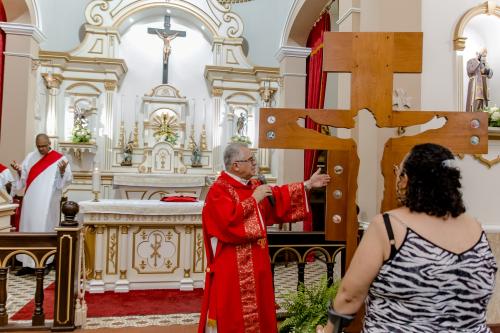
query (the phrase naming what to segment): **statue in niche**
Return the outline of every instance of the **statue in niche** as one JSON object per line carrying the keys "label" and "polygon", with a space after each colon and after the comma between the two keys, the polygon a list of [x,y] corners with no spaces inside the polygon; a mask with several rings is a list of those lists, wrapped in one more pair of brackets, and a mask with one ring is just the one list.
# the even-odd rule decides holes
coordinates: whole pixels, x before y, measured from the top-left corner
{"label": "statue in niche", "polygon": [[244,112],[242,112],[237,119],[236,127],[237,129],[237,133],[240,137],[244,137],[246,134],[247,117],[246,116]]}
{"label": "statue in niche", "polygon": [[121,162],[121,166],[132,166],[132,158],[134,145],[134,141],[133,140],[129,140],[123,151],[123,161]]}
{"label": "statue in niche", "polygon": [[469,78],[466,107],[466,111],[471,112],[481,111],[488,106],[488,85],[487,80],[492,78],[493,70],[488,65],[486,61],[487,49],[483,48],[481,51],[476,53],[476,57],[467,61],[466,71]]}
{"label": "statue in niche", "polygon": [[194,168],[200,167],[202,166],[201,159],[201,151],[198,144],[195,144],[197,143],[193,141],[193,145],[191,159],[191,166]]}
{"label": "statue in niche", "polygon": [[177,37],[178,33],[173,34],[169,34],[165,32],[157,30],[156,29],[156,33],[159,38],[163,40],[163,62],[164,64],[168,64],[169,54],[170,56],[171,50],[171,42]]}

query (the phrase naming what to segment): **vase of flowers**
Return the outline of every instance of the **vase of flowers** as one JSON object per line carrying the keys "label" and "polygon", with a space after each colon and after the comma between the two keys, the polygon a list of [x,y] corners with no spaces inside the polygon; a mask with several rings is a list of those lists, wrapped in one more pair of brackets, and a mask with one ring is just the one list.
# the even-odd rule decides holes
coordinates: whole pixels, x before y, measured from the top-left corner
{"label": "vase of flowers", "polygon": [[75,126],[72,131],[71,141],[74,143],[86,143],[90,142],[91,138],[91,133],[89,129],[85,126],[84,126],[78,122]]}
{"label": "vase of flowers", "polygon": [[483,111],[488,113],[488,126],[491,127],[500,127],[500,108],[496,106],[491,106],[493,107],[487,107],[483,109]]}

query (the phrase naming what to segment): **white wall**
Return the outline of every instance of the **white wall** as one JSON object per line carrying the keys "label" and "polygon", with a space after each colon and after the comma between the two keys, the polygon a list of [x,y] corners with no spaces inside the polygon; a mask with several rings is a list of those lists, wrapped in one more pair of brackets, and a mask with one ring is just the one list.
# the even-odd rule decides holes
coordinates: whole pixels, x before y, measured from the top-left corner
{"label": "white wall", "polygon": [[[454,81],[455,53],[452,40],[455,27],[461,16],[469,9],[485,1],[459,0],[422,0],[422,29],[424,36],[422,87],[421,103],[424,110],[456,110],[456,82]],[[500,225],[500,217],[496,209],[500,195],[500,164],[489,169],[469,156],[467,156],[460,162],[463,178],[462,182],[465,203],[470,214],[476,217],[485,225]],[[499,154],[500,150],[498,141],[491,141],[489,159],[493,158]]]}
{"label": "white wall", "polygon": [[244,23],[243,37],[249,42],[249,48],[248,59],[252,64],[260,66],[278,67],[279,63],[274,57],[280,46],[280,40],[287,17],[294,1],[292,0],[254,0],[247,3],[234,4],[232,8],[242,19]]}
{"label": "white wall", "polygon": [[52,0],[48,1],[44,0],[36,0],[38,6],[41,14],[42,22],[42,30],[47,38],[39,47],[44,50],[57,51],[66,52],[78,46],[80,42],[79,35],[80,28],[85,22],[85,9],[89,1],[87,0]]}

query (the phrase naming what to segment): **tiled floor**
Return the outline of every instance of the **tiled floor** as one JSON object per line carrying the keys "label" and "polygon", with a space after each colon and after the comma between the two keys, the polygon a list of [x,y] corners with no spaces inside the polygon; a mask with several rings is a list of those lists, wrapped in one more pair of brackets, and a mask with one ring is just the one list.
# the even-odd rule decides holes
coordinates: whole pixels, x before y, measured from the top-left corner
{"label": "tiled floor", "polygon": [[[130,327],[162,326],[166,326],[179,324],[184,325],[197,324],[199,320],[199,313],[194,313],[190,314],[152,315],[138,316],[87,318],[85,329],[109,328]],[[9,274],[8,285],[7,311],[11,317],[28,302],[33,298],[35,287],[35,278],[31,276],[17,277],[13,274]],[[283,302],[284,295],[294,291],[297,286],[297,267],[294,263],[287,266],[281,265],[277,265],[275,269],[275,278],[276,300],[279,304]],[[306,283],[312,283],[319,280],[322,275],[326,273],[326,267],[321,261],[317,260],[306,265],[305,274],[305,279]],[[45,287],[55,280],[53,270],[46,278],[44,282]],[[28,323],[31,321],[23,321],[22,322]]]}

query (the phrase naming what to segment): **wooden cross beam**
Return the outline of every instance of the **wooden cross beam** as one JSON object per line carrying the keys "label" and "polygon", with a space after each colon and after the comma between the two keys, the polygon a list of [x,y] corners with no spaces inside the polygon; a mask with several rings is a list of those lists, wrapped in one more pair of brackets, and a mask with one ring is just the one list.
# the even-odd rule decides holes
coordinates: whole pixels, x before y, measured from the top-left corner
{"label": "wooden cross beam", "polygon": [[298,125],[298,120],[308,116],[316,123],[337,128],[354,128],[354,118],[361,109],[367,109],[374,115],[377,127],[398,127],[424,124],[436,117],[446,118],[446,124],[439,129],[429,130],[416,135],[390,139],[386,142],[381,164],[385,187],[382,211],[396,207],[394,179],[392,168],[394,164],[399,164],[403,157],[415,144],[429,142],[440,144],[449,148],[455,153],[477,154],[487,152],[487,115],[483,113],[403,111],[393,111],[392,106],[393,78],[394,73],[420,73],[422,65],[422,33],[394,33],[390,32],[370,33],[325,32],[323,70],[330,72],[351,72],[351,110],[290,109],[282,108],[265,108],[260,110],[259,148],[315,149],[328,150],[327,169],[333,179],[326,189],[325,235],[328,240],[346,241],[346,262],[349,263],[357,246],[358,222],[356,211],[356,197],[359,162],[356,143],[353,139],[342,139],[322,134]]}

